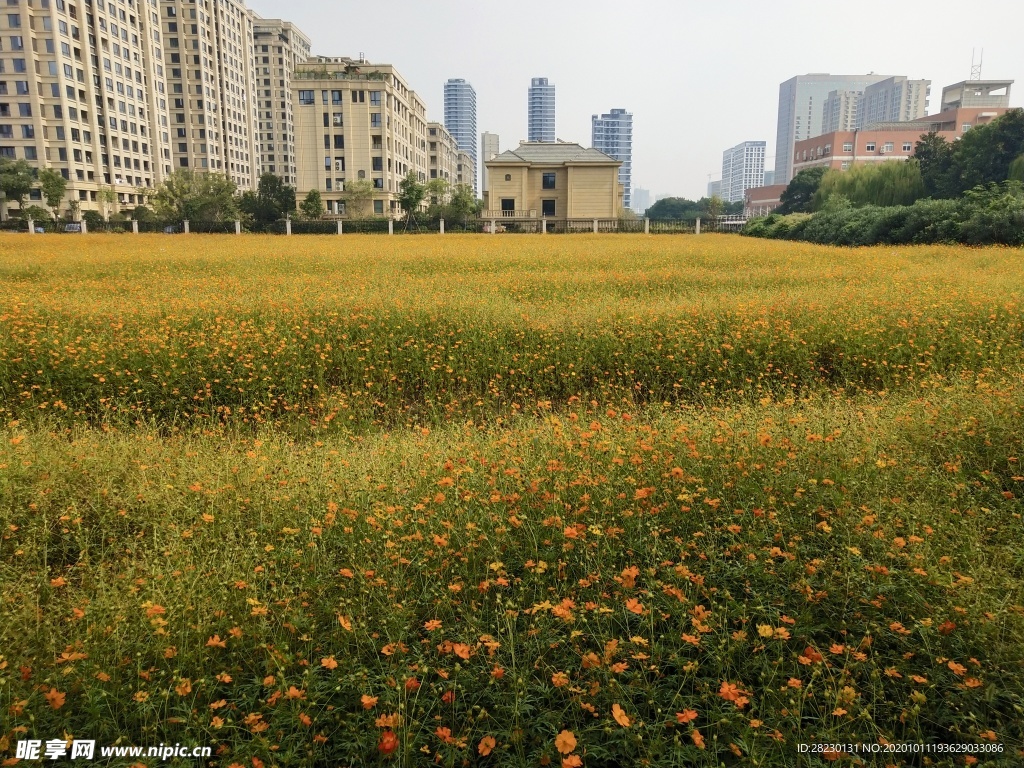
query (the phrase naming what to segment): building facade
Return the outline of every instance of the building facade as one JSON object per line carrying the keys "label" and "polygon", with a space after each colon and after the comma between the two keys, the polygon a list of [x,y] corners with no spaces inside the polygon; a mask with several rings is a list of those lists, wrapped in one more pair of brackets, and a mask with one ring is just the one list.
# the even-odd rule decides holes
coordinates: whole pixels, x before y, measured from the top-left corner
{"label": "building facade", "polygon": [[948,86],[943,89],[941,100],[941,112],[955,109],[976,107],[997,108],[1009,108],[1011,90],[1014,80],[973,80],[964,81]]}
{"label": "building facade", "polygon": [[297,172],[293,109],[291,97],[291,82],[296,66],[311,57],[311,40],[292,23],[278,19],[263,19],[252,13],[255,59],[255,97],[257,101],[257,143],[260,160],[259,174],[270,173],[279,176],[288,185],[295,185]]}
{"label": "building facade", "polygon": [[[26,161],[35,168],[51,167],[68,181],[67,193],[59,211],[62,215],[78,210],[110,210],[104,200],[107,192],[113,192],[113,209],[145,203],[146,191],[158,186],[171,170],[168,119],[168,97],[163,60],[164,48],[156,6],[143,9],[124,5],[61,2],[8,4],[0,18],[0,158]],[[26,204],[41,204],[40,190],[33,190]]]}
{"label": "building facade", "polygon": [[863,91],[835,90],[828,94],[822,108],[822,123],[820,131],[821,134],[837,131],[853,130],[858,127],[858,119],[863,97]]}
{"label": "building facade", "polygon": [[737,202],[743,200],[746,189],[759,186],[763,183],[766,148],[766,141],[747,141],[726,150],[723,154],[721,189],[720,197],[726,202]]}
{"label": "building facade", "polygon": [[[477,113],[476,94],[471,84],[463,79],[449,79],[444,86],[444,122],[447,129],[457,142],[459,150],[469,153],[475,168],[477,154]],[[475,177],[470,184],[476,193]]]}
{"label": "building facade", "polygon": [[718,180],[709,181],[706,190],[706,196],[710,199],[715,197],[722,198],[723,190],[723,180]]}
{"label": "building facade", "polygon": [[489,186],[484,195],[484,218],[554,218],[565,219],[618,218],[622,211],[623,189],[618,179],[619,161],[595,149],[586,149],[578,144],[565,142],[522,142],[516,149],[504,152],[487,162]]}
{"label": "building facade", "polygon": [[788,184],[793,175],[792,161],[793,149],[796,142],[819,135],[822,127],[824,104],[832,91],[863,91],[868,85],[887,79],[885,75],[836,75],[813,73],[792,78],[780,84],[776,148],[775,182]]}
{"label": "building facade", "polygon": [[482,132],[481,137],[480,164],[481,194],[488,189],[488,177],[486,163],[500,153],[500,140],[497,134],[486,132]]}
{"label": "building facade", "polygon": [[442,179],[450,185],[454,185],[458,183],[456,167],[458,163],[459,148],[456,140],[443,124],[436,122],[427,122],[428,173],[429,179]]}
{"label": "building facade", "polygon": [[532,78],[528,94],[528,142],[552,142],[556,141],[555,116],[555,86],[549,83],[548,78]]}
{"label": "building facade", "polygon": [[639,215],[644,215],[649,207],[652,206],[650,190],[636,186],[632,192],[633,211]]}
{"label": "building facade", "polygon": [[804,169],[820,166],[838,170],[846,170],[855,165],[893,160],[904,160],[913,156],[917,141],[926,134],[934,132],[948,141],[955,141],[973,127],[986,124],[1007,111],[1004,107],[997,108],[976,107],[950,110],[916,121],[872,124],[876,126],[863,130],[834,132],[798,142],[795,147],[792,162],[795,174]]}
{"label": "building facade", "polygon": [[[329,214],[342,216],[390,215],[398,213],[397,197],[401,181],[411,169],[421,183],[428,180],[428,156],[426,107],[393,66],[340,57],[313,57],[297,69],[292,80],[292,100],[295,123],[297,166],[297,195],[300,200],[312,189],[320,190]],[[349,210],[346,206],[345,187],[348,180],[371,181],[374,194],[364,210]]]}
{"label": "building facade", "polygon": [[171,169],[189,168],[201,172],[210,171],[226,174],[241,189],[254,189],[260,172],[255,90],[256,72],[252,15],[240,0],[210,0],[202,4],[180,0],[159,0],[160,20],[164,41],[165,69],[169,96]]}
{"label": "building facade", "polygon": [[605,114],[592,116],[592,147],[620,161],[619,180],[624,190],[624,198],[623,207],[632,210],[631,183],[633,115],[624,109],[616,108]]}
{"label": "building facade", "polygon": [[[920,119],[927,115],[931,83],[927,80],[911,80],[904,76],[896,76],[867,86],[864,90],[855,127],[863,129],[875,123],[892,122],[906,122]],[[837,128],[834,130],[849,130],[849,128]]]}

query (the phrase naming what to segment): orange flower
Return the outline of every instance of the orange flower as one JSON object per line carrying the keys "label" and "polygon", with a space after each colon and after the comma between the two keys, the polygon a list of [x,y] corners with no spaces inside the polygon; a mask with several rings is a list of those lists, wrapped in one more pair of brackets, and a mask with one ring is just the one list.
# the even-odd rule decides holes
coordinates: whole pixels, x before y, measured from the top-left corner
{"label": "orange flower", "polygon": [[567,674],[563,672],[557,672],[552,675],[551,680],[552,684],[557,688],[563,687],[569,684],[570,680]]}
{"label": "orange flower", "polygon": [[222,640],[219,636],[219,634],[215,634],[207,640],[206,647],[213,647],[226,648],[226,642]]}
{"label": "orange flower", "polygon": [[448,690],[442,697],[442,701],[449,704],[455,701],[456,695],[454,691]]}
{"label": "orange flower", "polygon": [[631,612],[639,615],[644,612],[644,606],[637,598],[631,598],[626,601],[626,609]]}
{"label": "orange flower", "polygon": [[694,720],[698,717],[698,713],[694,710],[689,709],[676,713],[677,722],[681,724],[686,724]]}
{"label": "orange flower", "polygon": [[562,768],[579,768],[583,765],[582,760],[578,755],[570,755],[562,759]]}
{"label": "orange flower", "polygon": [[953,661],[949,661],[947,665],[950,670],[957,676],[963,676],[967,671],[965,667]]}
{"label": "orange flower", "polygon": [[742,709],[750,700],[744,695],[746,692],[734,684],[723,681],[720,688],[719,695],[724,699],[733,703],[738,709]]}
{"label": "orange flower", "polygon": [[442,622],[436,619],[425,622],[424,627],[427,631],[434,631],[442,627]]}
{"label": "orange flower", "polygon": [[44,696],[51,708],[55,710],[60,709],[65,703],[67,693],[61,692],[54,688],[51,688]]}
{"label": "orange flower", "polygon": [[566,755],[572,752],[576,748],[577,744],[576,738],[572,732],[567,730],[563,730],[555,737],[555,749],[561,754]]}
{"label": "orange flower", "polygon": [[192,691],[192,687],[191,682],[188,678],[183,678],[175,688],[176,693],[180,696],[185,696]]}
{"label": "orange flower", "polygon": [[413,677],[406,680],[405,685],[405,690],[408,692],[414,692],[421,686],[417,678]]}
{"label": "orange flower", "polygon": [[619,704],[615,703],[612,707],[612,715],[616,722],[622,727],[627,728],[631,725],[631,720]]}
{"label": "orange flower", "polygon": [[496,741],[494,737],[489,734],[481,739],[478,745],[478,751],[481,756],[487,756],[492,752],[496,745]]}
{"label": "orange flower", "polygon": [[452,735],[451,729],[446,727],[439,727],[435,729],[435,734],[443,743],[450,744],[454,742]]}
{"label": "orange flower", "polygon": [[394,752],[399,747],[399,739],[393,731],[389,730],[385,730],[380,739],[378,745],[378,749],[383,755],[388,755]]}
{"label": "orange flower", "polygon": [[691,738],[695,746],[696,746],[700,749],[705,749],[705,742],[703,737],[699,730],[694,729],[691,734]]}
{"label": "orange flower", "polygon": [[363,708],[367,710],[372,709],[375,707],[378,701],[378,697],[373,697],[366,695],[361,695],[361,701]]}
{"label": "orange flower", "polygon": [[321,666],[329,670],[337,669],[338,663],[333,655],[332,656],[321,659]]}
{"label": "orange flower", "polygon": [[454,643],[452,648],[455,655],[467,661],[472,655],[472,648],[468,645],[460,643]]}

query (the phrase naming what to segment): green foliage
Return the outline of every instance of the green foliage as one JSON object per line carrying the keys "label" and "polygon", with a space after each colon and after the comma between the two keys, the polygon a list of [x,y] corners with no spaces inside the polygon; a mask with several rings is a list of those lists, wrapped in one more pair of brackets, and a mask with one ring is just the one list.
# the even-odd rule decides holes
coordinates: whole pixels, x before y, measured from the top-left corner
{"label": "green foliage", "polygon": [[49,207],[53,210],[55,219],[60,217],[60,207],[66,191],[68,182],[61,173],[50,168],[42,168],[38,174],[38,179],[43,196]]}
{"label": "green foliage", "polygon": [[311,189],[306,195],[300,207],[301,217],[311,220],[316,220],[322,218],[324,211],[324,206],[320,192],[315,189]]}
{"label": "green foliage", "polygon": [[777,212],[783,215],[792,213],[811,212],[815,195],[827,170],[826,166],[817,166],[812,168],[802,170],[794,177],[780,197],[781,204]]}
{"label": "green foliage", "polygon": [[413,221],[427,194],[427,186],[419,182],[415,171],[410,170],[402,180],[399,185],[398,203],[406,214],[407,223]]}
{"label": "green foliage", "polygon": [[30,164],[23,160],[11,160],[7,158],[0,158],[0,192],[10,201],[17,202],[20,209],[24,207],[24,201],[30,192],[35,180],[35,170]]}
{"label": "green foliage", "polygon": [[245,221],[246,227],[254,231],[266,231],[276,222],[284,218],[291,212],[296,210],[296,193],[295,188],[284,183],[280,177],[271,173],[263,173],[260,178],[256,192],[247,191],[242,194],[239,203],[239,208]]}
{"label": "green foliage", "polygon": [[920,164],[923,183],[928,195],[938,198],[954,198],[977,186],[1009,180],[1024,180],[1018,177],[1024,170],[1015,164],[1024,154],[1024,110],[1013,109],[987,124],[971,128],[957,141],[950,143],[934,133],[929,134],[916,144],[915,155]]}
{"label": "green foliage", "polygon": [[52,221],[53,218],[51,212],[41,206],[35,205],[31,205],[26,208],[24,208],[22,218],[27,219],[31,219],[36,222],[43,222]]}
{"label": "green foliage", "polygon": [[180,169],[166,179],[152,199],[158,216],[166,220],[177,221],[187,220],[198,223],[228,221],[238,218],[239,209],[235,183],[226,175],[215,173],[198,173],[190,169]]}
{"label": "green foliage", "polygon": [[855,207],[870,205],[882,206],[909,205],[926,195],[918,162],[912,159],[856,165],[846,171],[832,169],[825,173],[813,198],[812,210],[822,210],[833,196],[841,196]]}
{"label": "green foliage", "polygon": [[93,210],[87,210],[82,214],[82,219],[86,224],[88,229],[98,231],[102,228],[106,221],[104,216],[100,212]]}
{"label": "green foliage", "polygon": [[1024,153],[1014,160],[1009,169],[1008,179],[1021,182],[1024,182]]}
{"label": "green foliage", "polygon": [[375,189],[371,181],[367,179],[358,179],[345,182],[344,196],[346,205],[346,213],[349,218],[358,219],[367,215],[369,204],[372,200],[375,193]]}
{"label": "green foliage", "polygon": [[945,243],[1024,245],[1024,184],[1014,181],[977,187],[958,199],[922,199],[909,206],[870,206],[854,207],[842,195],[833,195],[819,213],[797,220],[776,215],[749,222],[742,234],[758,237],[800,240],[822,244],[853,246],[881,244],[912,244]]}
{"label": "green foliage", "polygon": [[148,207],[144,205],[137,205],[132,212],[131,218],[140,222],[151,222],[156,220],[156,214]]}

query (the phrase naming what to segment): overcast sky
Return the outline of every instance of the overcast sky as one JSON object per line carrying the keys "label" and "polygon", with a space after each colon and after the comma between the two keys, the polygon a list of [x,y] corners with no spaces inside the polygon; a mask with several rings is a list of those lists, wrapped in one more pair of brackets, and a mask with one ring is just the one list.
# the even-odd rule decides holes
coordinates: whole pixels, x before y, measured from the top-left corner
{"label": "overcast sky", "polygon": [[704,195],[709,175],[720,178],[722,150],[746,140],[767,140],[767,168],[774,168],[779,83],[793,76],[808,73],[904,75],[932,80],[930,111],[937,112],[943,86],[970,78],[972,48],[984,50],[983,79],[1015,78],[1011,105],[1024,105],[1024,7],[1019,0],[975,0],[969,3],[937,3],[930,0],[859,3],[812,0],[698,0],[557,0],[499,3],[486,0],[391,0],[387,2],[247,0],[260,16],[292,20],[312,39],[314,54],[357,57],[362,51],[370,62],[394,64],[427,104],[429,119],[443,121],[443,83],[450,78],[466,78],[477,92],[478,130],[499,133],[502,150],[518,145],[527,132],[527,91],[531,77],[548,77],[556,86],[556,137],[590,146],[591,116],[621,106],[634,114],[633,184],[652,191],[696,198]]}

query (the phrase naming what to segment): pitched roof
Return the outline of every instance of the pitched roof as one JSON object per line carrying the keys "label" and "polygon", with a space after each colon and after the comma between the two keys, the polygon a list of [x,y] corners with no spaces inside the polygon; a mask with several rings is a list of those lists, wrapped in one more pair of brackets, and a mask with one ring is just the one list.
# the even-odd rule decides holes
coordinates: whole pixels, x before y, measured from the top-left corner
{"label": "pitched roof", "polygon": [[487,162],[499,163],[504,162],[540,164],[588,163],[598,163],[621,164],[621,162],[598,150],[585,148],[578,144],[566,142],[524,142],[513,150],[507,150]]}

